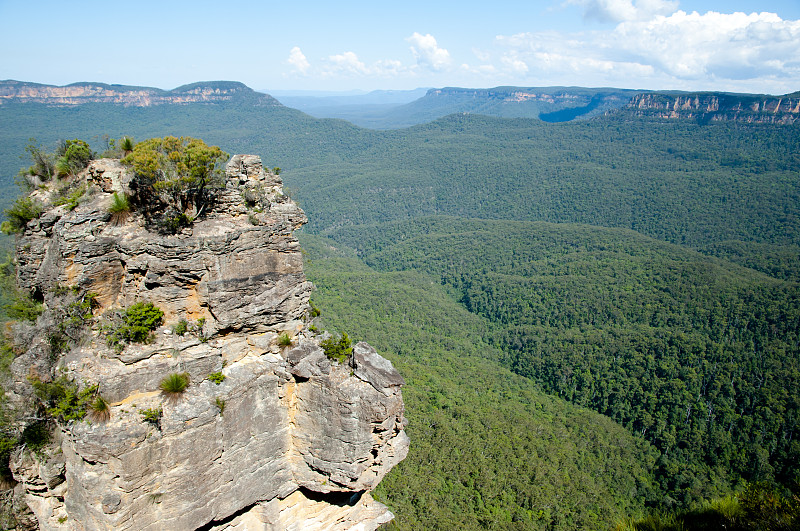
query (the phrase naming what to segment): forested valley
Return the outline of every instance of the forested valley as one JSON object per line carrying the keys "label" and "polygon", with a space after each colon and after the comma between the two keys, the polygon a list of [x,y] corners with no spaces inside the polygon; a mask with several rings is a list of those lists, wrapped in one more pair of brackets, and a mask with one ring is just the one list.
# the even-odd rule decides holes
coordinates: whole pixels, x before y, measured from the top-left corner
{"label": "forested valley", "polygon": [[0,105],[0,155],[5,205],[17,195],[11,183],[29,141],[50,148],[60,139],[85,138],[101,153],[105,139],[131,135],[137,140],[170,134],[199,137],[231,153],[255,153],[275,167],[310,219],[300,241],[308,253],[307,273],[318,289],[312,296],[325,326],[368,341],[395,364],[409,383],[404,390],[412,448],[408,458],[382,482],[376,494],[395,511],[397,529],[606,529],[653,511],[689,510],[757,484],[787,500],[798,493],[800,445],[800,140],[797,126],[704,123],[637,118],[620,113],[553,125],[536,120],[454,115],[399,131],[368,131],[337,120],[316,120],[292,109],[231,104],[137,108],[95,103],[66,109],[35,104]]}

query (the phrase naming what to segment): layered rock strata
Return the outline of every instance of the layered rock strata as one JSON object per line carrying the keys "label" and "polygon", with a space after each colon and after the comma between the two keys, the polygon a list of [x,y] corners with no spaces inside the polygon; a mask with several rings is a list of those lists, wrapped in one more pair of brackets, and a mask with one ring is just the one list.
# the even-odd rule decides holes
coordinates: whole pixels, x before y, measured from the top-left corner
{"label": "layered rock strata", "polygon": [[764,123],[790,125],[796,123],[800,118],[800,96],[796,93],[783,96],[753,95],[714,93],[682,94],[656,93],[644,93],[632,98],[625,110],[636,115],[670,119],[691,119],[703,121],[732,121],[750,123]]}
{"label": "layered rock strata", "polygon": [[239,82],[201,82],[183,86],[170,90],[162,90],[157,88],[114,85],[99,83],[76,83],[64,86],[56,86],[10,80],[0,81],[0,105],[7,103],[39,103],[54,106],[73,106],[91,103],[112,103],[126,106],[143,107],[168,104],[182,105],[195,103],[210,104],[229,102],[242,97],[250,98],[253,103],[260,105],[279,105],[278,101],[265,94],[260,94]]}
{"label": "layered rock strata", "polygon": [[[12,471],[41,529],[177,530],[373,529],[392,518],[387,508],[371,499],[369,492],[408,451],[401,387],[404,379],[366,343],[358,343],[347,362],[330,361],[320,346],[320,337],[308,331],[310,283],[304,278],[300,247],[291,233],[306,221],[305,215],[282,191],[281,179],[264,169],[258,156],[237,155],[227,164],[225,188],[217,193],[212,211],[174,236],[151,233],[141,215],[113,219],[108,211],[113,192],[126,193],[132,176],[117,160],[96,160],[78,177],[87,187],[86,199],[73,210],[58,205],[31,222],[18,240],[18,285],[43,297],[47,309],[34,328],[16,332],[27,337],[27,350],[12,364],[16,380],[7,393],[10,402],[21,408],[31,395],[28,376],[49,380],[63,374],[84,386],[99,385],[99,394],[110,403],[110,420],[60,423],[50,446],[36,454],[21,448],[12,458]],[[96,294],[93,322],[80,341],[55,361],[49,358],[45,329],[66,285],[74,292]],[[106,345],[103,316],[140,301],[154,303],[165,312],[164,324],[149,344],[130,344],[120,351]],[[159,381],[170,373],[188,373],[191,384],[177,399],[159,392]],[[185,319],[195,332],[178,336],[170,326]],[[158,422],[144,421],[144,412],[162,411]],[[33,193],[43,202],[51,192],[45,189]]]}

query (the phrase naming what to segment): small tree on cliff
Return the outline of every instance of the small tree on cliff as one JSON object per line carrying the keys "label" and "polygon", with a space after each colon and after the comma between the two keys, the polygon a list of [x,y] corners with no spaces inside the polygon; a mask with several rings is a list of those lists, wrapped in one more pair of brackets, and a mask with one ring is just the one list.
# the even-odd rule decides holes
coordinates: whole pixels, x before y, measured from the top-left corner
{"label": "small tree on cliff", "polygon": [[135,180],[131,187],[135,189],[137,201],[146,213],[156,214],[162,227],[179,228],[183,223],[174,223],[175,220],[183,221],[203,215],[213,200],[213,189],[222,187],[224,183],[223,166],[229,155],[216,146],[208,146],[202,140],[186,137],[166,137],[149,139],[134,145],[131,153],[121,160],[125,164],[131,166],[135,173]]}
{"label": "small tree on cliff", "polygon": [[87,142],[79,139],[64,140],[59,146],[56,153],[58,157],[55,168],[58,176],[63,177],[72,174],[76,174],[85,168],[89,163],[93,156],[93,152]]}

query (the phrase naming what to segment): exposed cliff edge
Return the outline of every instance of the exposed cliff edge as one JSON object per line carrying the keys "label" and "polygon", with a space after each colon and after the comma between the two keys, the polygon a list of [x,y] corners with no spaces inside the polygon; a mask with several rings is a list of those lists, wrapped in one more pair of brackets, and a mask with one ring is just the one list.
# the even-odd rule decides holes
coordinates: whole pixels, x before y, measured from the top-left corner
{"label": "exposed cliff edge", "polygon": [[[85,190],[80,203],[50,207],[29,223],[17,240],[19,286],[43,299],[45,310],[34,325],[16,325],[13,342],[24,347],[11,366],[14,378],[6,393],[10,403],[21,409],[34,400],[31,380],[54,381],[62,375],[84,388],[97,384],[99,393],[109,404],[110,418],[50,423],[53,434],[50,444],[34,453],[23,447],[12,455],[11,468],[17,482],[16,492],[31,508],[40,529],[188,530],[373,529],[393,518],[387,508],[371,499],[369,492],[408,451],[401,387],[404,379],[366,343],[358,343],[346,362],[329,360],[320,344],[323,337],[310,330],[310,284],[304,277],[300,247],[291,232],[307,221],[303,212],[283,193],[280,177],[264,169],[258,156],[235,155],[227,165],[224,187],[216,191],[212,207],[191,225],[170,236],[149,231],[145,218],[136,211],[123,218],[108,213],[115,193],[131,192],[131,171],[115,159],[94,160],[68,184]],[[107,340],[111,314],[138,302],[152,302],[164,312],[163,323],[149,343],[113,348]],[[53,350],[53,330],[62,330],[66,308],[90,292],[94,305],[79,339],[62,353]],[[168,395],[158,387],[167,374],[188,374],[190,385],[181,395]],[[33,197],[53,205],[54,184],[36,189]],[[193,333],[179,334],[172,326],[187,321]]]}
{"label": "exposed cliff edge", "polygon": [[668,119],[689,119],[701,121],[732,121],[750,123],[781,124],[788,125],[793,124],[800,119],[800,92],[781,96],[717,93],[703,92],[705,93],[647,93],[634,96],[621,111],[640,116]]}
{"label": "exposed cliff edge", "polygon": [[83,82],[62,86],[47,85],[10,80],[0,81],[0,105],[10,102],[31,103],[39,103],[57,106],[72,106],[90,103],[110,103],[141,107],[166,104],[216,103],[245,99],[256,105],[281,105],[278,101],[266,94],[258,93],[241,83],[220,81],[212,82],[200,82],[182,86],[168,91],[150,87],[142,87]]}

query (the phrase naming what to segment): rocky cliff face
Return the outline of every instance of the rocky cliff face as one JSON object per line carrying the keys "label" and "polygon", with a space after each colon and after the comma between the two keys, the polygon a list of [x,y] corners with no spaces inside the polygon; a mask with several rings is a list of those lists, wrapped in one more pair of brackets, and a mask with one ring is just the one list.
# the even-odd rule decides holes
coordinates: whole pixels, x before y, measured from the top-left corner
{"label": "rocky cliff face", "polygon": [[800,96],[796,94],[777,97],[764,95],[760,96],[716,93],[682,94],[648,93],[634,96],[624,110],[638,116],[645,116],[670,119],[692,119],[704,121],[733,121],[749,123],[792,124],[800,119]]}
{"label": "rocky cliff face", "polygon": [[[328,359],[320,345],[320,337],[309,331],[309,283],[303,276],[301,250],[291,232],[307,221],[302,211],[282,193],[280,178],[263,169],[259,157],[236,155],[227,166],[225,189],[218,192],[212,211],[175,235],[154,234],[138,214],[116,219],[107,212],[114,192],[125,193],[132,180],[129,171],[116,160],[93,161],[71,186],[84,184],[87,190],[77,207],[56,206],[31,222],[17,241],[19,286],[43,297],[46,310],[33,327],[17,327],[14,340],[25,349],[12,365],[15,381],[6,396],[21,409],[31,398],[30,376],[46,381],[63,375],[85,387],[95,384],[110,406],[110,419],[53,424],[53,442],[40,451],[17,450],[11,461],[18,495],[24,497],[41,529],[187,530],[372,529],[393,518],[386,507],[372,500],[368,492],[408,453],[400,375],[366,343],[356,344],[351,359],[341,363]],[[114,311],[140,301],[152,302],[164,311],[164,324],[148,344],[130,344],[121,350],[108,346],[103,325]],[[65,353],[55,357],[47,339],[71,293],[96,293],[92,318],[78,341]],[[188,373],[191,384],[178,399],[159,392],[159,382],[170,373]],[[169,326],[186,319],[195,332],[178,336]],[[43,202],[51,200],[54,186],[33,192]],[[144,411],[161,411],[158,421],[144,421]],[[249,207],[244,198],[259,196],[259,208]],[[225,375],[220,384],[207,378],[218,371]]]}
{"label": "rocky cliff face", "polygon": [[265,94],[259,94],[243,84],[235,82],[216,82],[196,83],[180,87],[170,91],[147,87],[133,87],[95,83],[77,83],[65,86],[54,86],[8,80],[0,82],[0,105],[10,102],[37,103],[59,106],[71,106],[89,103],[110,103],[141,107],[165,104],[220,103],[243,97],[252,99],[255,103],[265,105],[280,105],[275,99]]}

